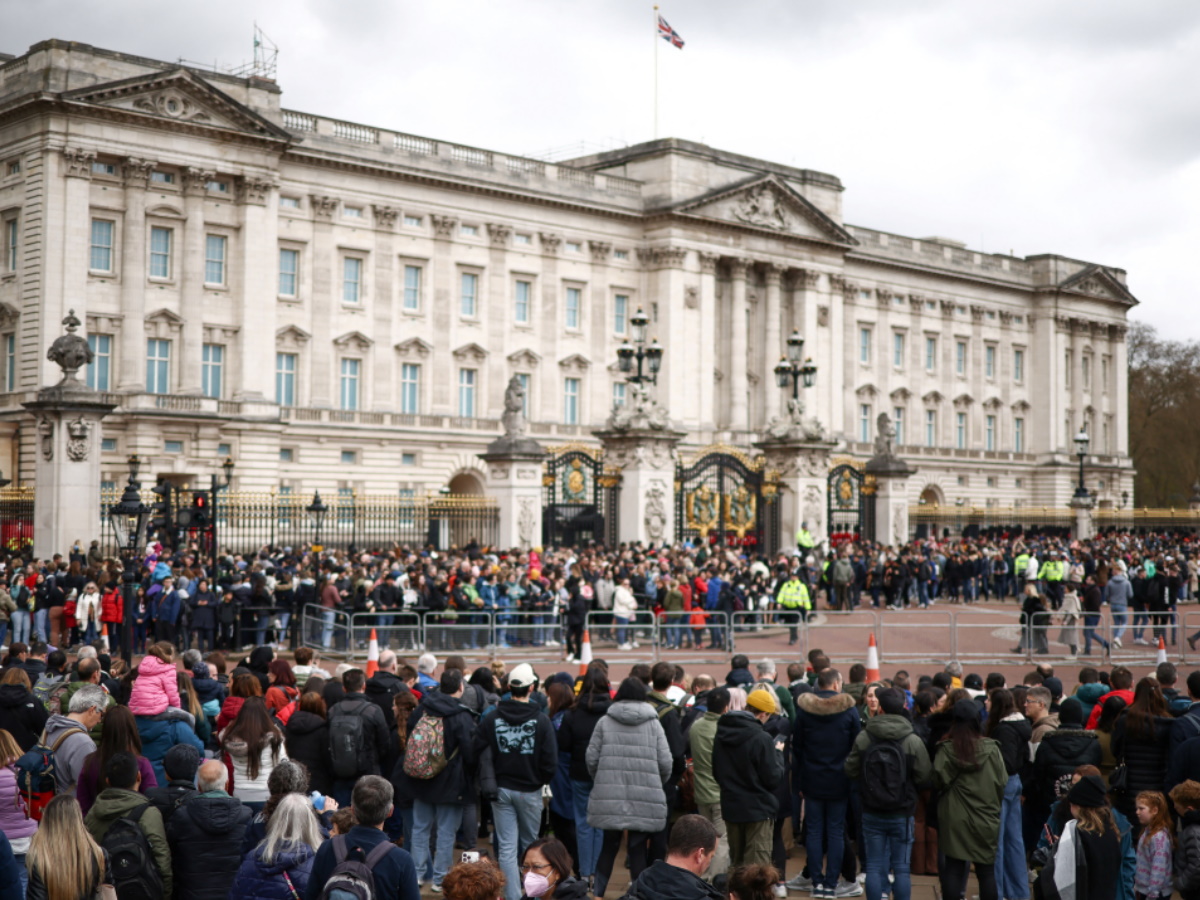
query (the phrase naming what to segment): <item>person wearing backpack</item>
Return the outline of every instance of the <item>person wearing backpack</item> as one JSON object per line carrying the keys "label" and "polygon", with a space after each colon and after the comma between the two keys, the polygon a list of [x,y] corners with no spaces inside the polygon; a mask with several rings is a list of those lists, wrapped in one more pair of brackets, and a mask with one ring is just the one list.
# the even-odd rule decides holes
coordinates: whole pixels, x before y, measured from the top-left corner
{"label": "person wearing backpack", "polygon": [[346,833],[323,843],[318,849],[303,900],[331,900],[335,897],[359,900],[421,900],[416,871],[410,853],[391,843],[382,827],[393,811],[393,788],[387,780],[374,774],[359,778],[353,789],[351,806],[357,823]]}
{"label": "person wearing backpack", "polygon": [[436,823],[437,845],[433,868],[433,889],[438,890],[451,866],[454,848],[453,838],[460,826],[465,802],[474,802],[474,718],[461,701],[464,690],[462,672],[449,668],[441,676],[439,690],[426,693],[408,722],[408,738],[402,766],[403,788],[413,799],[412,853],[417,872],[426,872],[429,858],[431,830]]}
{"label": "person wearing backpack", "polygon": [[332,793],[340,806],[348,805],[356,781],[364,775],[379,775],[390,748],[390,736],[383,713],[364,693],[365,675],[361,669],[350,669],[343,674],[342,682],[346,697],[331,707],[328,714],[330,741],[330,754],[334,780]]}
{"label": "person wearing backpack", "polygon": [[72,695],[67,715],[52,714],[49,718],[38,746],[53,750],[53,772],[55,780],[55,793],[73,793],[86,758],[97,749],[89,731],[99,725],[110,699],[99,685],[86,685]]}
{"label": "person wearing backpack", "polygon": [[845,773],[857,783],[862,804],[862,836],[865,846],[866,900],[879,900],[887,885],[889,869],[895,878],[892,889],[894,900],[909,900],[911,893],[910,863],[914,837],[914,819],[918,789],[930,782],[932,769],[925,743],[914,731],[911,721],[905,715],[905,697],[899,689],[887,688],[875,692],[881,712],[869,720],[856,738],[845,763]]}
{"label": "person wearing backpack", "polygon": [[31,691],[29,679],[23,669],[14,667],[6,671],[0,682],[0,728],[10,733],[24,753],[32,747],[47,724],[48,714],[44,706]]}
{"label": "person wearing backpack", "polygon": [[120,900],[155,900],[172,896],[173,876],[170,851],[161,812],[138,791],[141,781],[137,759],[132,753],[114,754],[106,765],[104,775],[108,787],[100,793],[84,821],[86,829],[107,853],[112,867],[113,879]]}

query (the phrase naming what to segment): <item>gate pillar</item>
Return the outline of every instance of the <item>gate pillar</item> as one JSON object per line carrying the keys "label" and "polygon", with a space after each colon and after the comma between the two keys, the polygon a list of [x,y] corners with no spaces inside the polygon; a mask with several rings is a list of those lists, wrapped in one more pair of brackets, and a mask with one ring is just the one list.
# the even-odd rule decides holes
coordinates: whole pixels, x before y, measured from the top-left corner
{"label": "gate pillar", "polygon": [[542,510],[543,466],[547,453],[539,443],[526,435],[526,421],[523,411],[524,391],[519,379],[514,376],[505,392],[504,435],[489,444],[486,452],[478,455],[487,465],[487,492],[497,500],[499,507],[499,546],[505,549],[518,548],[524,552],[542,541]]}
{"label": "gate pillar", "polygon": [[791,439],[767,439],[754,445],[766,458],[765,470],[768,480],[776,480],[780,487],[780,549],[797,547],[797,534],[803,523],[818,546],[827,541],[829,536],[828,523],[825,518],[828,501],[827,479],[831,454],[836,445],[835,441]]}
{"label": "gate pillar", "polygon": [[895,433],[889,416],[882,412],[877,419],[877,435],[875,443],[875,455],[867,463],[864,470],[866,475],[875,477],[877,488],[875,499],[875,533],[871,537],[879,543],[887,545],[906,544],[910,537],[909,519],[908,478],[917,471],[896,455],[894,443]]}
{"label": "gate pillar", "polygon": [[618,540],[623,542],[670,543],[676,533],[675,510],[675,474],[676,446],[686,434],[669,429],[635,428],[620,430],[610,428],[594,433],[603,442],[605,466],[618,470],[622,477],[618,513]]}

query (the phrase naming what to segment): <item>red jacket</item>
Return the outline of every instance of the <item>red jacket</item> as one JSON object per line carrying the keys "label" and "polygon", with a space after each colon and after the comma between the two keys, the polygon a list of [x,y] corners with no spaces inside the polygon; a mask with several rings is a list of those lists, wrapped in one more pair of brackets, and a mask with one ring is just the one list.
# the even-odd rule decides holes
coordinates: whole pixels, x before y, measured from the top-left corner
{"label": "red jacket", "polygon": [[104,623],[117,624],[123,623],[124,601],[119,588],[115,588],[102,596],[100,621]]}
{"label": "red jacket", "polygon": [[1095,729],[1103,711],[1104,704],[1107,699],[1114,696],[1120,697],[1125,700],[1127,705],[1133,704],[1134,696],[1134,691],[1130,689],[1120,689],[1111,691],[1101,696],[1096,702],[1086,725],[1086,729],[1091,730]]}

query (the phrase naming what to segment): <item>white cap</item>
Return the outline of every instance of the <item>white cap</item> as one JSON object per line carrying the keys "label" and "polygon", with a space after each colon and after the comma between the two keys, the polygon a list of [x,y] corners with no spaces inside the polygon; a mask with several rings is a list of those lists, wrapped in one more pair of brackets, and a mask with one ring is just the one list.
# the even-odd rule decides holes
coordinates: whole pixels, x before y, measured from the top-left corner
{"label": "white cap", "polygon": [[533,686],[538,682],[538,677],[530,664],[526,663],[522,663],[515,668],[509,675],[508,683],[510,687],[515,687],[519,688]]}

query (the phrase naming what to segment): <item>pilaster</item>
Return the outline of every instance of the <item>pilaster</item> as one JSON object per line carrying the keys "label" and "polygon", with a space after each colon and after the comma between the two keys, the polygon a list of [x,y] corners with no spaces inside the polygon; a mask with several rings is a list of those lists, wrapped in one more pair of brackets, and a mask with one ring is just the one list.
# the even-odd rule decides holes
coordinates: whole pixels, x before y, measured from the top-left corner
{"label": "pilaster", "polygon": [[[181,314],[183,321],[180,347],[171,348],[177,358],[172,361],[175,368],[173,384],[180,393],[197,394],[201,392],[201,374],[204,310],[205,260],[206,233],[204,215],[204,206],[207,184],[214,176],[213,172],[190,167],[183,175],[185,218],[181,281]],[[145,357],[145,346],[140,356]]]}
{"label": "pilaster", "polygon": [[[698,347],[716,348],[718,344],[716,336],[717,329],[716,269],[719,257],[716,253],[701,251],[698,255],[700,265],[699,308],[699,336]],[[714,374],[717,358],[707,354],[696,354],[698,367],[693,388],[697,393],[699,414],[696,422],[701,430],[714,431],[719,417]]]}
{"label": "pilaster", "polygon": [[146,250],[146,193],[150,175],[156,165],[153,161],[132,157],[126,160],[123,167],[125,202],[121,271],[121,308],[123,316],[119,341],[117,389],[121,391],[140,392],[145,389],[145,366],[146,350],[144,324],[145,314],[145,289],[148,261]]}
{"label": "pilaster", "polygon": [[780,410],[783,394],[775,388],[774,368],[783,352],[783,343],[781,339],[782,316],[781,309],[781,286],[783,271],[781,267],[773,263],[767,263],[764,268],[765,284],[765,346],[759,365],[760,382],[764,387],[764,421]]}
{"label": "pilaster", "polygon": [[399,332],[393,330],[394,312],[399,304],[397,293],[397,265],[394,230],[401,210],[397,207],[377,204],[372,206],[375,231],[375,248],[372,258],[374,269],[373,290],[367,297],[374,333],[377,337],[377,351],[373,356],[370,368],[372,387],[370,394],[372,406],[377,412],[397,409],[396,396],[397,374],[395,370],[395,354],[389,350],[394,342],[388,336],[399,337]]}
{"label": "pilaster", "polygon": [[766,460],[765,469],[769,475],[773,473],[780,486],[779,502],[780,508],[781,547],[795,544],[795,536],[802,525],[806,525],[816,542],[820,544],[828,540],[826,514],[828,507],[828,488],[827,484],[831,454],[837,441],[785,439],[760,441],[753,446],[764,454]]}
{"label": "pilaster", "polygon": [[748,339],[746,285],[749,260],[735,257],[728,260],[731,279],[730,306],[731,321],[730,336],[731,345],[730,370],[728,374],[729,394],[729,427],[734,432],[745,432],[749,429],[748,414],[748,384],[747,373]]}
{"label": "pilaster", "polygon": [[603,443],[605,465],[619,471],[622,477],[618,517],[619,529],[618,540],[622,542],[639,542],[657,545],[674,542],[676,533],[675,512],[675,475],[676,447],[685,434],[667,428],[662,430],[652,429],[609,430],[594,432]]}
{"label": "pilaster", "polygon": [[310,202],[313,218],[312,275],[312,312],[311,319],[314,337],[309,343],[308,375],[307,379],[309,403],[312,407],[329,408],[333,405],[336,377],[332,362],[332,346],[330,338],[334,335],[336,303],[333,272],[335,251],[333,236],[333,218],[337,205],[336,198],[324,195],[311,195]]}
{"label": "pilaster", "polygon": [[[258,176],[244,176],[237,183],[238,213],[241,226],[238,242],[244,264],[240,281],[242,296],[235,306],[239,311],[240,330],[235,338],[236,348],[226,348],[226,356],[237,356],[237,382],[230,383],[226,392],[237,400],[274,401],[274,337],[277,327],[278,218],[271,203],[276,187],[274,180]],[[268,357],[264,363],[264,338]]]}

